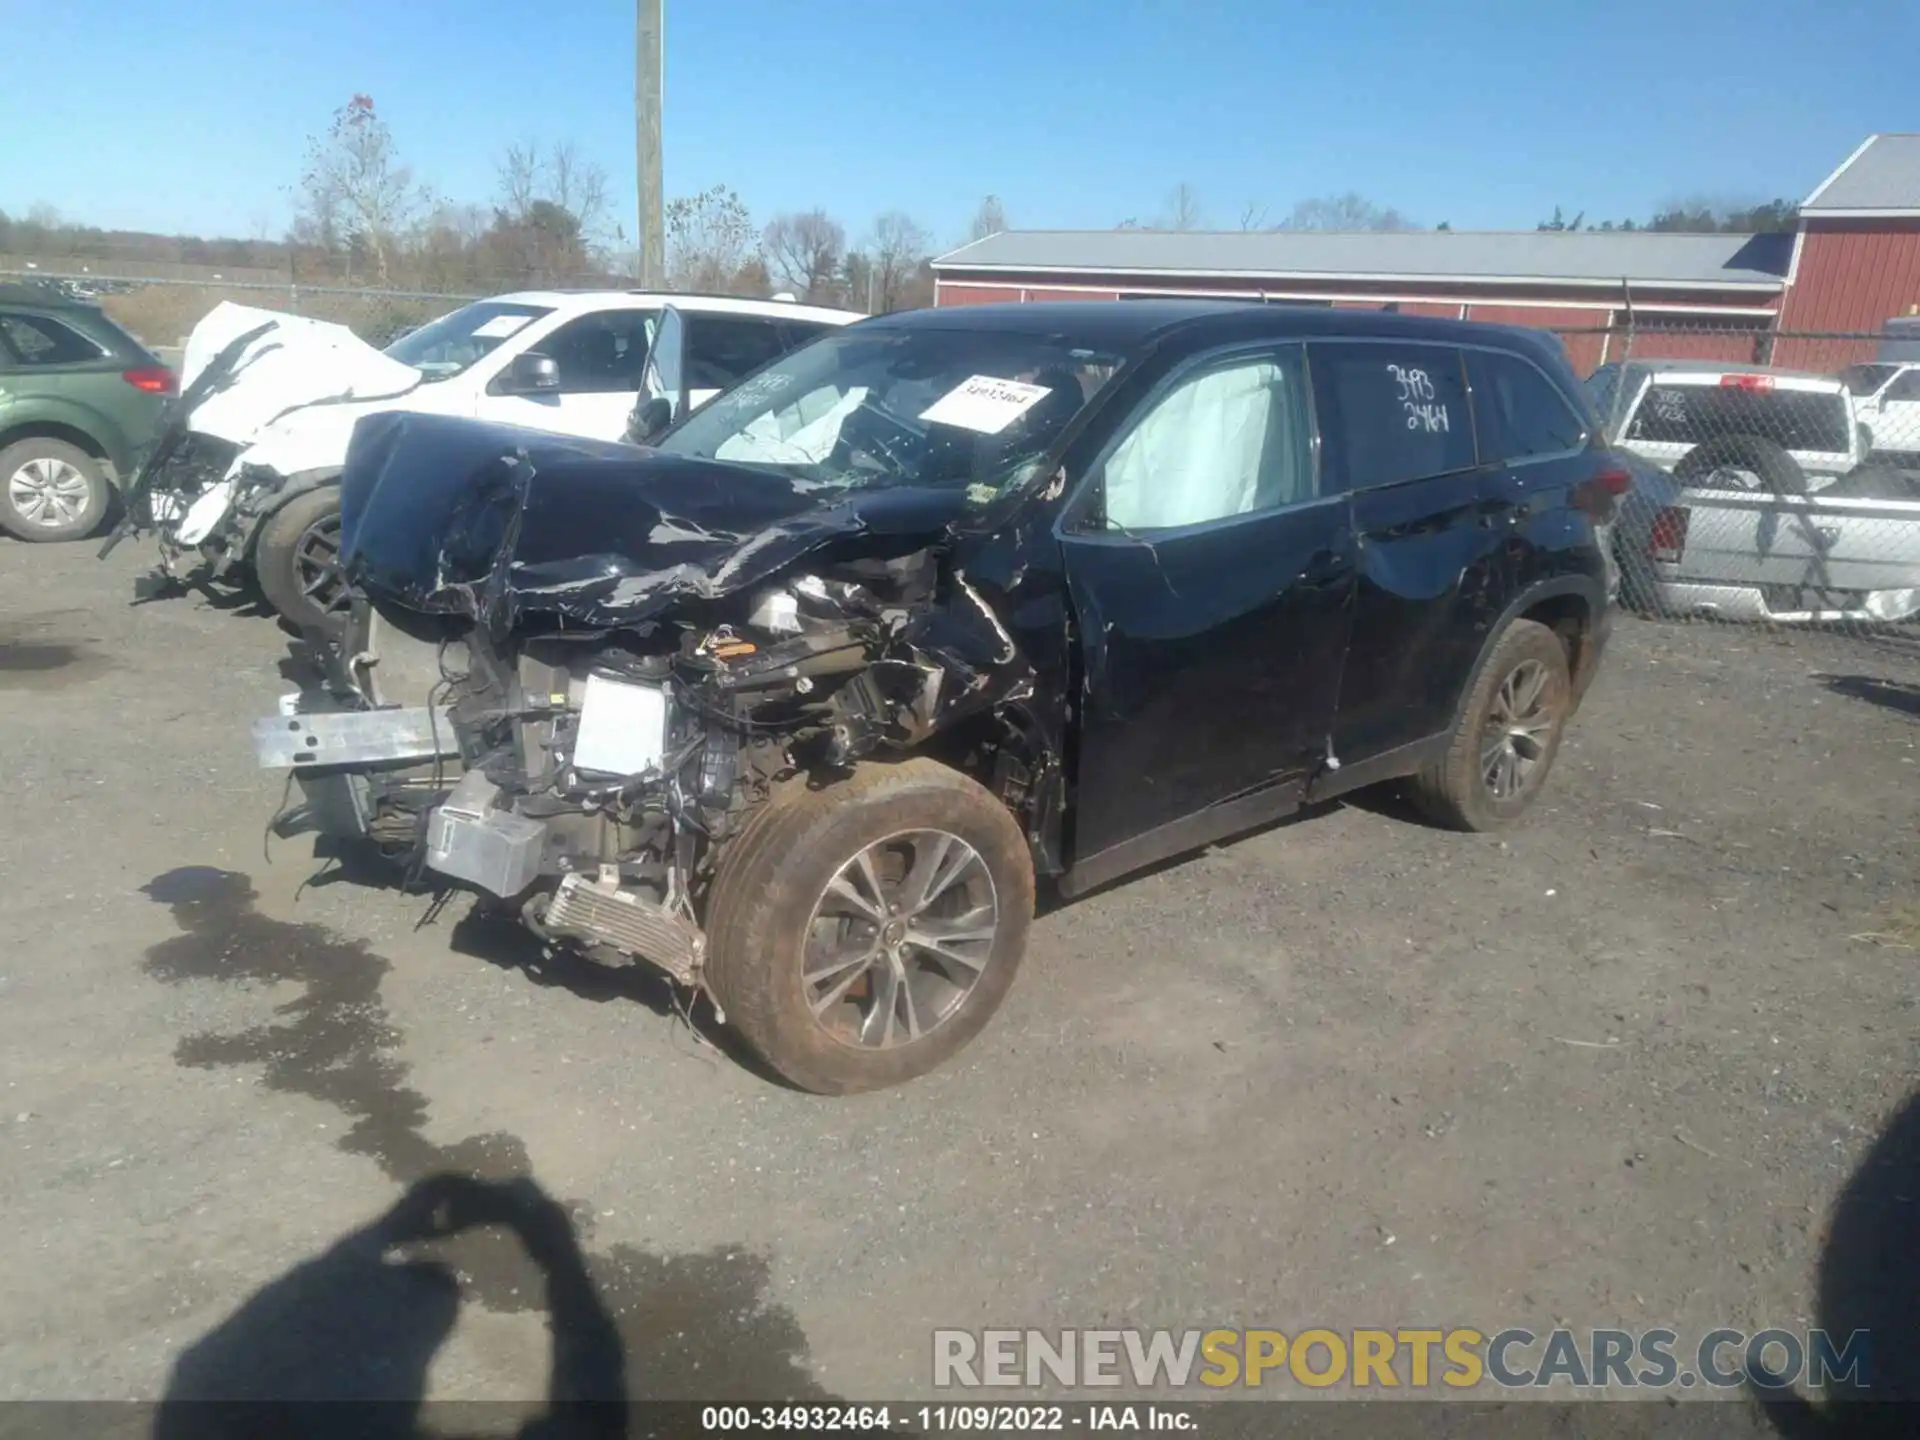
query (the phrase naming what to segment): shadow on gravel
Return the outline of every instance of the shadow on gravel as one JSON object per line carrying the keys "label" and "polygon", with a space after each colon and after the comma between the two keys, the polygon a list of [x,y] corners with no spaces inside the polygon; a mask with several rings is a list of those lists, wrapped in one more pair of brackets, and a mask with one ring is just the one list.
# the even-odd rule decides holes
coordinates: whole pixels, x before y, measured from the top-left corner
{"label": "shadow on gravel", "polygon": [[[655,1254],[625,1244],[587,1252],[597,1213],[589,1203],[549,1201],[534,1184],[527,1146],[515,1135],[489,1132],[445,1144],[428,1137],[429,1097],[406,1084],[408,1068],[379,992],[389,961],[318,924],[288,923],[260,913],[247,875],[190,866],[156,877],[143,892],[169,908],[181,933],[150,948],[143,968],[161,982],[298,987],[257,1026],[185,1036],[175,1059],[188,1068],[256,1067],[264,1087],[329,1105],[351,1122],[334,1143],[345,1153],[369,1158],[408,1194],[391,1213],[264,1291],[182,1360],[182,1395],[213,1396],[257,1370],[261,1379],[221,1398],[280,1399],[310,1395],[317,1379],[275,1392],[278,1357],[321,1342],[342,1345],[348,1362],[332,1377],[355,1399],[372,1383],[359,1360],[391,1356],[383,1398],[409,1400],[462,1295],[493,1313],[551,1310],[557,1328],[564,1305],[582,1337],[585,1360],[555,1343],[555,1364],[584,1365],[566,1384],[598,1383],[584,1398],[695,1398],[724,1387],[731,1399],[829,1401],[806,1368],[807,1342],[791,1311],[768,1300],[769,1261],[744,1245],[693,1253]],[[363,1275],[401,1239],[417,1239],[424,1224],[444,1273],[405,1272],[374,1285],[367,1303],[385,1315],[365,1322],[391,1338],[360,1347],[347,1274]],[[472,1037],[475,1068],[500,1065],[488,1033]],[[622,1364],[608,1359],[596,1307],[610,1317]],[[268,1333],[268,1320],[311,1337]],[[253,1425],[244,1434],[300,1433]]]}
{"label": "shadow on gravel", "polygon": [[[627,1431],[621,1403],[628,1398],[622,1337],[587,1271],[586,1261],[565,1211],[530,1180],[488,1181],[446,1173],[413,1185],[388,1212],[267,1285],[177,1359],[154,1423],[155,1439],[353,1434],[381,1440],[419,1435],[431,1361],[453,1330],[461,1301],[461,1281],[434,1246],[483,1228],[507,1233],[536,1267],[550,1325],[550,1375],[545,1411],[519,1428],[519,1436],[619,1436]],[[363,1402],[349,1409],[313,1402]]]}
{"label": "shadow on gravel", "polygon": [[64,611],[21,617],[0,625],[0,690],[58,691],[86,682],[114,667],[99,651],[94,637],[69,634],[60,622],[76,612]]}
{"label": "shadow on gravel", "polygon": [[1920,718],[1920,684],[1863,675],[1822,674],[1815,677],[1834,693],[1895,711],[1910,717]]}
{"label": "shadow on gravel", "polygon": [[1851,1176],[1835,1207],[1819,1266],[1817,1325],[1841,1348],[1855,1332],[1866,1332],[1866,1362],[1852,1383],[1830,1385],[1821,1405],[1796,1398],[1769,1399],[1769,1375],[1749,1378],[1777,1432],[1790,1440],[1907,1440],[1920,1433],[1920,1095],[1919,1091],[1904,1103]]}

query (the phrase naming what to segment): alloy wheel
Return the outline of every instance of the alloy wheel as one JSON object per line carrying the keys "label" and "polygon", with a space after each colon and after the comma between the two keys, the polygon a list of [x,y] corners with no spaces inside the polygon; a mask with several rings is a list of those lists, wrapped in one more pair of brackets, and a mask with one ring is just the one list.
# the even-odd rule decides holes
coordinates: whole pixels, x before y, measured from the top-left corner
{"label": "alloy wheel", "polygon": [[322,612],[331,613],[346,609],[348,601],[347,586],[339,563],[340,517],[337,512],[320,517],[303,531],[294,548],[293,560],[296,580],[303,594]]}
{"label": "alloy wheel", "polygon": [[16,513],[27,523],[50,529],[56,529],[71,525],[81,518],[92,499],[92,487],[86,475],[77,467],[59,457],[43,456],[29,460],[8,479],[9,498]]}
{"label": "alloy wheel", "polygon": [[991,960],[1000,921],[1000,905],[992,877],[978,850],[957,836],[937,829],[896,833],[865,847],[836,871],[816,904],[806,934],[801,976],[806,1002],[817,1024],[843,1043],[870,1048],[891,1048],[917,1041],[951,1020],[974,989]]}
{"label": "alloy wheel", "polygon": [[1557,720],[1550,692],[1550,672],[1540,661],[1528,659],[1520,663],[1507,676],[1493,696],[1482,731],[1481,750],[1481,776],[1490,796],[1503,802],[1520,796],[1534,784],[1541,770]]}

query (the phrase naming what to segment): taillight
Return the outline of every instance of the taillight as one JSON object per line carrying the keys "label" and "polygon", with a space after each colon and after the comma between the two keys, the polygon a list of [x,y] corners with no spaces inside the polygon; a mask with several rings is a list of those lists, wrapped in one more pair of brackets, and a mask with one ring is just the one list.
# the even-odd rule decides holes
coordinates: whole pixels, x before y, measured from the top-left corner
{"label": "taillight", "polygon": [[1763,392],[1772,391],[1775,387],[1775,379],[1772,375],[1730,374],[1721,376],[1720,387]]}
{"label": "taillight", "polygon": [[1654,517],[1648,535],[1647,545],[1649,557],[1654,562],[1677,563],[1681,560],[1686,544],[1690,513],[1688,507],[1670,507],[1661,508]]}
{"label": "taillight", "polygon": [[1614,517],[1618,500],[1632,488],[1631,473],[1618,466],[1610,465],[1575,485],[1571,495],[1572,503],[1593,518],[1596,523],[1610,523]]}
{"label": "taillight", "polygon": [[171,395],[176,392],[176,378],[172,370],[164,366],[149,366],[130,369],[123,372],[122,380],[140,391],[152,394]]}

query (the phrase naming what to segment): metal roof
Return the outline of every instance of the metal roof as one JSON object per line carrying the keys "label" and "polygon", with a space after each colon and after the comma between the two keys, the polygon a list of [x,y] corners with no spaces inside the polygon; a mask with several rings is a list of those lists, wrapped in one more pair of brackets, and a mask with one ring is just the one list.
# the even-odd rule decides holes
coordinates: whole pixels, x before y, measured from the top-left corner
{"label": "metal roof", "polygon": [[1847,214],[1867,215],[1920,214],[1920,133],[1885,133],[1872,135],[1805,200],[1802,211],[1818,215]]}
{"label": "metal roof", "polygon": [[1258,280],[1310,279],[1617,284],[1780,289],[1791,257],[1792,235],[1686,234],[1634,232],[1454,232],[1165,231],[1120,229],[1096,231],[1004,231],[937,257],[935,271],[1007,270],[1026,273],[1170,275]]}

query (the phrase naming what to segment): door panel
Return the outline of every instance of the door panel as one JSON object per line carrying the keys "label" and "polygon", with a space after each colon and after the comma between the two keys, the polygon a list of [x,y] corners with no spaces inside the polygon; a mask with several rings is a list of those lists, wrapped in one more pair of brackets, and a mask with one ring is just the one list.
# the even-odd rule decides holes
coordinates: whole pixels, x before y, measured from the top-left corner
{"label": "door panel", "polygon": [[1500,552],[1514,540],[1513,488],[1497,471],[1479,468],[1461,353],[1449,347],[1392,342],[1330,342],[1309,347],[1329,462],[1349,487],[1358,566],[1352,625],[1334,731],[1334,749],[1343,766],[1355,764],[1447,729],[1460,679],[1472,665],[1486,627],[1500,611]]}
{"label": "door panel", "polygon": [[1263,790],[1273,796],[1272,814],[1288,808],[1324,752],[1336,701],[1354,574],[1345,498],[1321,493],[1300,347],[1281,347],[1205,361],[1178,375],[1143,405],[1093,479],[1096,501],[1085,522],[1062,534],[1064,559],[1083,658],[1071,858],[1077,867],[1131,845],[1126,869],[1209,838],[1177,823],[1219,807],[1223,834],[1266,815],[1222,803]]}

